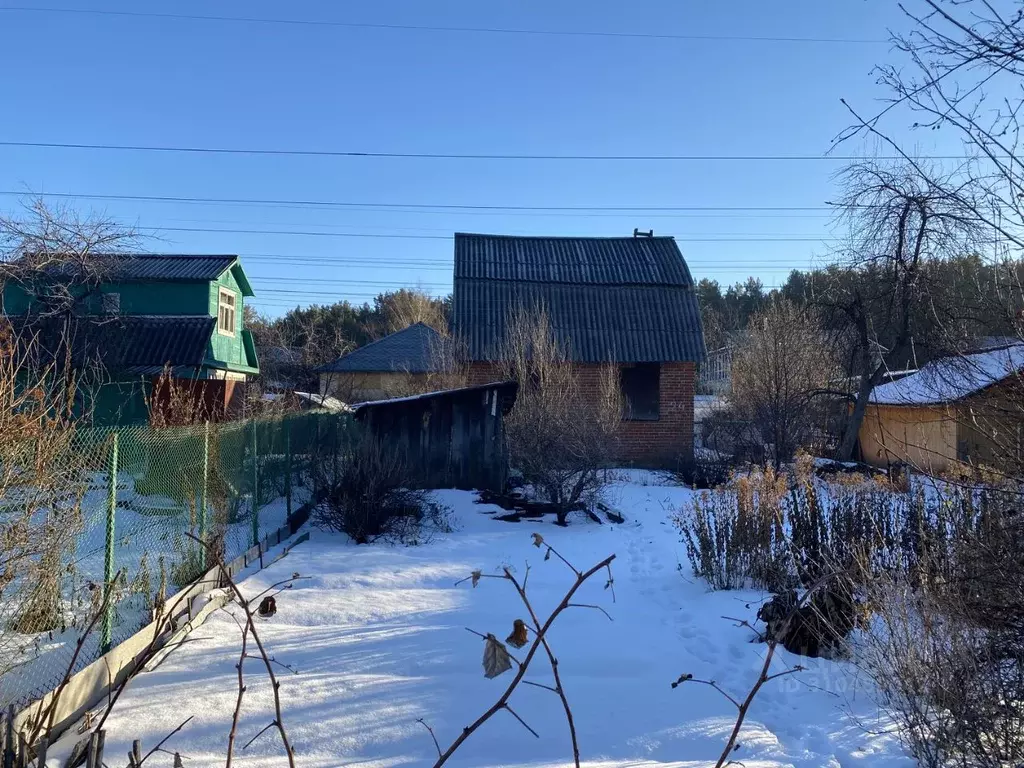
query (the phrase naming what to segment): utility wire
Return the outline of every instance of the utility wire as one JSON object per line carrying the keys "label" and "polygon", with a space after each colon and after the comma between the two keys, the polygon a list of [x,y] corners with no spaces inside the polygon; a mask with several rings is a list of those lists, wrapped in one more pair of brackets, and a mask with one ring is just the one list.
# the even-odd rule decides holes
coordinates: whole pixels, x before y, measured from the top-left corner
{"label": "utility wire", "polygon": [[548,206],[406,203],[363,201],[329,201],[171,196],[94,194],[90,193],[44,192],[0,190],[0,196],[74,198],[104,200],[122,200],[179,203],[218,203],[248,205],[345,207],[365,207],[423,209],[438,209],[446,211],[483,210],[503,212],[508,211],[539,211],[636,212],[692,211],[705,212],[765,212],[830,211],[835,210],[835,206],[656,206]]}
{"label": "utility wire", "polygon": [[[837,162],[864,161],[865,157],[856,155],[797,154],[752,154],[742,155],[712,154],[701,155],[649,154],[620,154],[598,155],[483,153],[446,153],[379,151],[271,149],[184,146],[14,141],[0,141],[0,146],[32,148],[84,149],[88,150],[239,155],[276,156],[339,157],[449,160],[481,160],[594,161],[706,161],[725,162],[732,161],[753,162],[757,161],[778,162],[811,161]],[[969,160],[967,155],[933,155],[917,157],[921,160]],[[871,160],[901,160],[899,155],[873,156]]]}
{"label": "utility wire", "polygon": [[[437,240],[451,241],[455,238],[451,235],[421,235],[397,233],[369,233],[263,230],[184,227],[152,227],[153,232],[181,232],[268,235],[351,238]],[[677,242],[692,243],[726,242],[730,243],[757,242],[826,242],[836,238],[813,236],[785,237],[720,237],[706,238],[685,236],[687,237],[675,237]]]}
{"label": "utility wire", "polygon": [[477,27],[403,24],[252,17],[244,17],[88,9],[9,6],[0,8],[0,11],[31,13],[95,15],[117,17],[199,21],[230,22],[317,27],[337,27],[341,28],[518,35],[637,39],[724,42],[821,43],[861,44],[888,44],[888,40],[829,37],[689,34],[583,30],[551,30],[524,28]]}

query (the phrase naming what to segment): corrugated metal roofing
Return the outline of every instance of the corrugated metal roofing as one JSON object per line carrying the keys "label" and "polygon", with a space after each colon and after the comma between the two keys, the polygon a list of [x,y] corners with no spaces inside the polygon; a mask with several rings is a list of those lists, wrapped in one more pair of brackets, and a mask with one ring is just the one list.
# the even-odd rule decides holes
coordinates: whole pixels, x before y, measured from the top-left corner
{"label": "corrugated metal roofing", "polygon": [[582,238],[578,237],[525,237],[455,233],[455,279],[466,278],[580,284],[693,286],[693,279],[673,237]]}
{"label": "corrugated metal roofing", "polygon": [[[253,296],[253,291],[237,255],[227,254],[206,255],[201,254],[92,253],[91,259],[107,270],[99,276],[105,281],[210,281],[218,279],[226,270],[234,268],[234,275],[244,296]],[[81,264],[66,261],[51,265],[44,270],[50,274],[65,279],[82,271]]]}
{"label": "corrugated metal roofing", "polygon": [[393,372],[426,373],[440,370],[440,354],[442,340],[437,331],[424,323],[420,322],[363,346],[318,369],[321,372]]}
{"label": "corrugated metal roofing", "polygon": [[[105,253],[94,254],[91,258],[110,270],[110,279],[129,280],[215,280],[238,261],[238,255],[145,254],[129,253]],[[70,271],[80,269],[80,265],[73,263],[51,265],[47,270],[53,273],[66,274]]]}
{"label": "corrugated metal roofing", "polygon": [[102,326],[105,340],[115,352],[119,364],[123,366],[169,365],[174,366],[201,365],[206,357],[207,350],[215,324],[215,318],[204,316],[128,316]]}
{"label": "corrugated metal roofing", "polygon": [[174,367],[200,367],[205,359],[216,319],[208,316],[125,316],[113,318],[75,317],[71,328],[67,328],[63,321],[37,321],[32,325],[33,334],[37,333],[41,348],[52,351],[60,348],[62,339],[70,339],[72,358],[77,365],[99,362],[111,373],[150,371],[162,369],[166,365]]}
{"label": "corrugated metal roofing", "polygon": [[453,332],[465,339],[471,360],[493,360],[498,356],[509,310],[544,306],[557,336],[574,360],[585,362],[640,362],[703,361],[705,350],[699,308],[691,274],[673,238],[551,238],[456,234],[453,309]]}
{"label": "corrugated metal roofing", "polygon": [[131,280],[215,280],[235,263],[239,258],[235,255],[142,254],[108,255],[115,276],[120,279]]}

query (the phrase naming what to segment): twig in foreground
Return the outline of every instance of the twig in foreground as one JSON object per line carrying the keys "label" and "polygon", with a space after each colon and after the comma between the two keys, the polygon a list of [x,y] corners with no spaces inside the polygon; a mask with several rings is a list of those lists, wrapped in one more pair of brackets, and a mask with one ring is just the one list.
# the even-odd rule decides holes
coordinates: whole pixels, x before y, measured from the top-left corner
{"label": "twig in foreground", "polygon": [[[545,636],[551,625],[570,604],[572,598],[578,590],[589,578],[609,565],[615,558],[614,553],[585,572],[581,573],[559,556],[576,575],[575,581],[545,622],[536,633],[533,641],[516,675],[496,702],[470,725],[466,727],[445,751],[441,752],[433,768],[441,768],[456,750],[484,723],[500,710],[507,708],[508,699],[522,680],[536,652],[544,643]],[[534,544],[539,547],[544,543],[539,534],[534,534]],[[510,574],[506,570],[506,578]]]}
{"label": "twig in foreground", "polygon": [[194,715],[190,716],[166,736],[153,748],[142,757],[138,764],[140,766],[153,754],[160,751],[164,751],[161,748],[171,737],[177,733],[195,717]]}
{"label": "twig in foreground", "polygon": [[221,555],[217,550],[190,533],[186,532],[187,536],[206,548],[209,557],[215,562],[228,586],[246,615],[246,625],[259,651],[272,686],[273,697],[275,709],[275,717],[272,723],[278,730],[288,758],[289,768],[295,768],[294,753],[283,722],[280,695],[280,683],[277,679],[269,656],[258,633],[249,601],[245,598],[240,589],[226,568]]}

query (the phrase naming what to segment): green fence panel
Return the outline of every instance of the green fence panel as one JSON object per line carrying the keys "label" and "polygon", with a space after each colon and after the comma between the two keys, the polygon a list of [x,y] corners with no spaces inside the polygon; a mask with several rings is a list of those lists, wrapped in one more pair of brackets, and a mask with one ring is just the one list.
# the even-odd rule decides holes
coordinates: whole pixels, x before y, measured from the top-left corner
{"label": "green fence panel", "polygon": [[[266,419],[175,427],[84,428],[77,430],[60,464],[62,504],[78,505],[76,529],[69,536],[70,544],[41,565],[51,574],[61,614],[49,626],[34,628],[19,615],[32,600],[17,600],[18,594],[35,600],[32,584],[14,582],[0,596],[0,650],[11,663],[0,663],[0,707],[23,705],[56,687],[67,670],[77,642],[90,618],[102,607],[104,594],[109,591],[109,612],[85,641],[75,671],[94,661],[107,646],[117,645],[151,621],[154,610],[205,571],[210,564],[203,541],[228,562],[241,554],[257,541],[286,523],[291,512],[312,497],[311,466],[319,454],[345,455],[356,429],[351,415],[307,412]],[[23,503],[20,496],[0,499],[0,516],[5,505]],[[31,446],[25,448],[26,466],[31,465]],[[116,465],[112,453],[116,434]]]}

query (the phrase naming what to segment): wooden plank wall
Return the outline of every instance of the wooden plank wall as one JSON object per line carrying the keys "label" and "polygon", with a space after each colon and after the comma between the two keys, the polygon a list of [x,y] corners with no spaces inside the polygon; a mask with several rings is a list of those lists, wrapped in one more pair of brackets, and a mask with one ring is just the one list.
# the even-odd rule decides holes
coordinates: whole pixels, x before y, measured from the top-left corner
{"label": "wooden plank wall", "polygon": [[508,474],[508,456],[504,439],[503,420],[514,398],[515,386],[507,383],[440,392],[414,399],[365,404],[359,416],[373,435],[389,449],[399,451],[408,458],[410,466],[419,469],[419,482],[425,487],[453,487],[467,489],[503,490]]}

